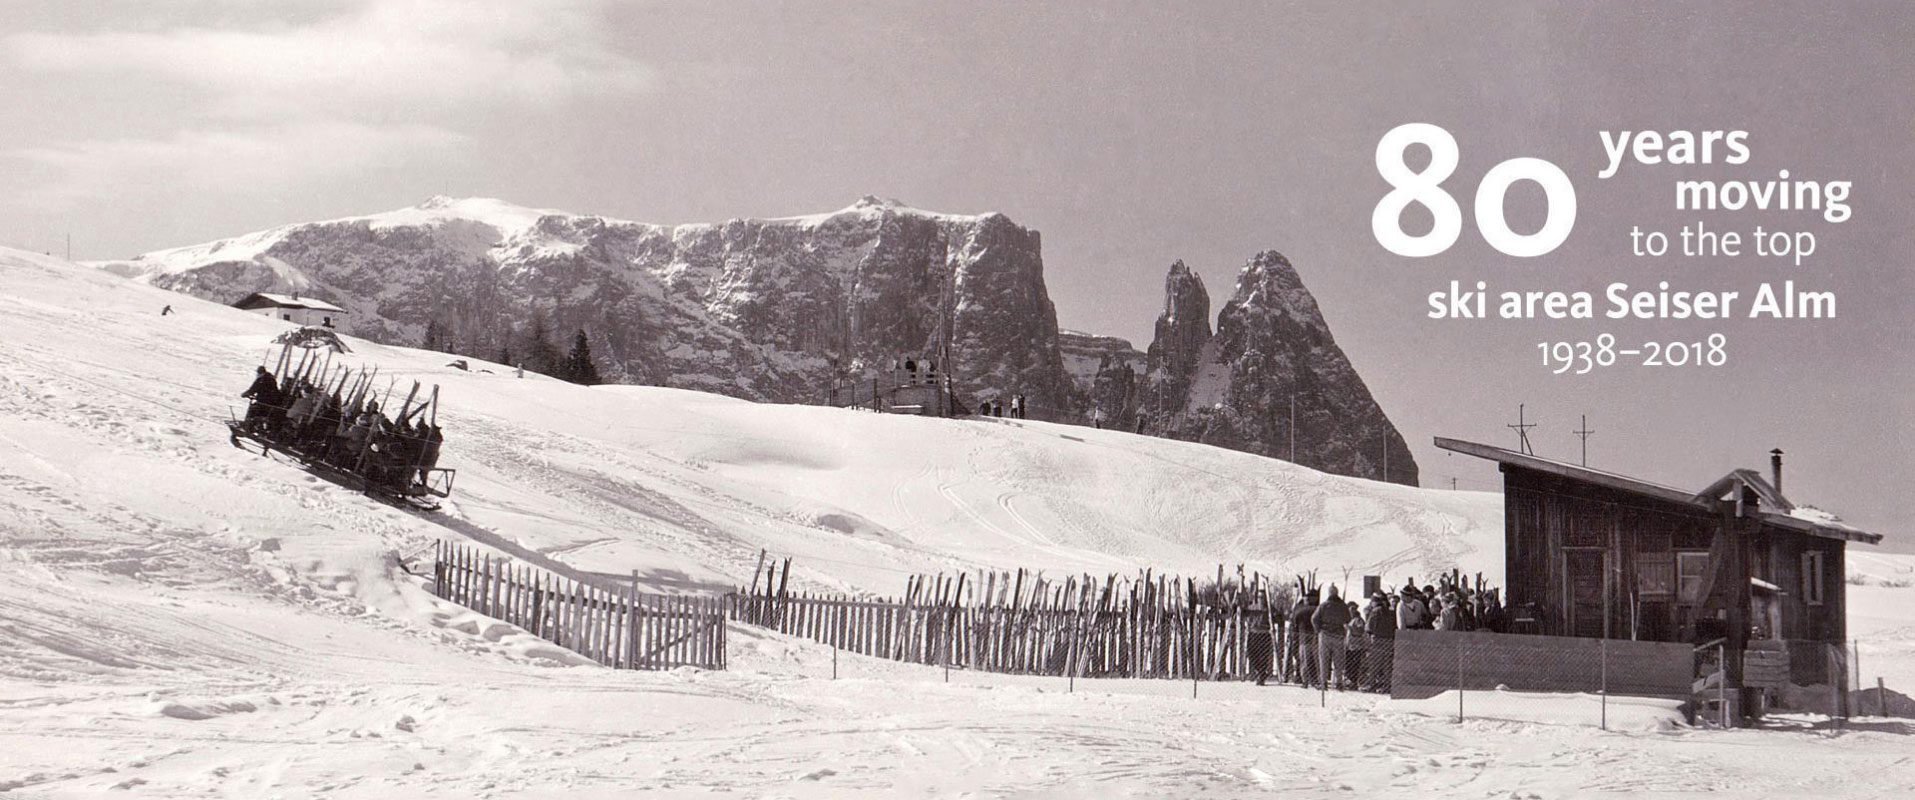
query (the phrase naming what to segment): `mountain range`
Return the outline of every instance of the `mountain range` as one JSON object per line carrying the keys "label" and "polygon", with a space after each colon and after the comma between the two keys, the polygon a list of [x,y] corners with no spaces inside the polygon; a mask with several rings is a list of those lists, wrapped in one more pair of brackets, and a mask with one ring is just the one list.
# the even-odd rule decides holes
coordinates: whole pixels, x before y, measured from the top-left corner
{"label": "mountain range", "polygon": [[377,214],[293,225],[94,265],[141,282],[227,303],[261,291],[308,294],[348,309],[348,332],[378,341],[416,345],[432,335],[449,352],[504,362],[519,361],[542,340],[584,331],[606,381],[695,389],[766,402],[819,403],[836,387],[910,358],[938,359],[959,395],[972,401],[1021,393],[1033,417],[1127,429],[1286,458],[1323,471],[1414,485],[1418,474],[1409,450],[1332,338],[1320,312],[1287,259],[1271,251],[1250,260],[1211,329],[1208,295],[1199,277],[1180,262],[1168,272],[1164,312],[1146,353],[1120,338],[1060,330],[1044,280],[1040,234],[997,213],[945,215],[869,195],[838,211],[804,216],[661,225],[517,206],[496,199],[435,197],[418,206]]}

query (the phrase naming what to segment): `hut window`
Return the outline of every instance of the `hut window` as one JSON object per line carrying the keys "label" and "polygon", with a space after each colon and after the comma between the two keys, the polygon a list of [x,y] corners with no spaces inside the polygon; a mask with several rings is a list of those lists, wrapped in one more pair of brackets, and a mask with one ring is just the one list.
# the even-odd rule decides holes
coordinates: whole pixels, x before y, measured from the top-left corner
{"label": "hut window", "polygon": [[1802,554],[1802,596],[1809,605],[1821,605],[1824,601],[1824,553],[1819,551],[1810,551]]}
{"label": "hut window", "polygon": [[1677,588],[1678,602],[1687,605],[1699,605],[1703,599],[1701,595],[1702,586],[1709,564],[1709,555],[1705,552],[1682,552],[1677,554]]}
{"label": "hut window", "polygon": [[1636,556],[1638,592],[1642,597],[1667,597],[1675,592],[1675,580],[1673,555],[1667,553],[1640,553]]}

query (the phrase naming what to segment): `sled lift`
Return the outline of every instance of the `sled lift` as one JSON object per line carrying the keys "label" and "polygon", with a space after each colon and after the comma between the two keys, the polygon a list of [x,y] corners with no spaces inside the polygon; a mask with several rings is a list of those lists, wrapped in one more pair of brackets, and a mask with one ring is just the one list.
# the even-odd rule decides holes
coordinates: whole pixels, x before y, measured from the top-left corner
{"label": "sled lift", "polygon": [[[438,500],[451,497],[457,470],[436,466],[443,437],[437,422],[439,387],[435,385],[425,392],[416,380],[395,410],[396,381],[390,378],[382,393],[377,385],[378,368],[331,368],[331,347],[318,343],[283,342],[275,373],[284,402],[277,406],[254,405],[244,419],[233,415],[227,420],[232,444],[245,450],[242,439],[258,443],[264,456],[276,450],[296,458],[310,473],[393,504],[424,511],[439,510]],[[292,356],[295,346],[305,350],[298,358]],[[315,351],[328,350],[323,358]]]}

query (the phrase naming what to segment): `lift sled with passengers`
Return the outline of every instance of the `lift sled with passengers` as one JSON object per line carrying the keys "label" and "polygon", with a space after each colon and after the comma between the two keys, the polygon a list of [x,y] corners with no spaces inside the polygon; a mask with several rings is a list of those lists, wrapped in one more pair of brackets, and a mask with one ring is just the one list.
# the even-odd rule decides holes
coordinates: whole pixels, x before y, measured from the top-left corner
{"label": "lift sled with passengers", "polygon": [[275,450],[295,457],[308,470],[335,483],[355,488],[388,502],[419,510],[438,511],[438,500],[450,496],[456,471],[437,467],[444,434],[437,423],[438,386],[424,393],[416,380],[394,410],[395,382],[390,379],[383,394],[377,389],[378,368],[332,368],[331,354],[348,350],[330,331],[309,328],[288,333],[275,341],[282,345],[275,371],[260,365],[251,386],[241,395],[251,401],[245,417],[228,420],[232,444],[245,449],[242,440],[251,440],[267,455]]}

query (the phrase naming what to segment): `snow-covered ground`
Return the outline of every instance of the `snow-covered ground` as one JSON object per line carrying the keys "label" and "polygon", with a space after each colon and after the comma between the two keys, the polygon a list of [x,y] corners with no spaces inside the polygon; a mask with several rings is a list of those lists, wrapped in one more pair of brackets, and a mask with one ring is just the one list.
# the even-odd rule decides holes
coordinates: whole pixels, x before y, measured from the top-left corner
{"label": "snow-covered ground", "polygon": [[[1899,794],[1915,790],[1907,726],[1872,720],[1845,732],[1667,730],[1654,708],[1619,717],[1619,730],[1479,719],[1461,723],[1368,698],[1249,686],[1136,681],[1079,682],[970,675],[844,656],[835,682],[827,648],[736,629],[729,672],[632,673],[600,669],[505,626],[435,600],[394,564],[440,538],[469,538],[545,567],[604,582],[638,574],[652,591],[710,591],[745,579],[761,548],[795,560],[794,582],[819,589],[895,594],[912,571],[1036,568],[1052,571],[1211,573],[1220,562],[1280,574],[1316,567],[1330,581],[1377,571],[1398,580],[1452,565],[1496,575],[1501,502],[1495,495],[1422,490],[1328,476],[1272,460],[1185,443],[1041,423],[910,419],[811,407],[767,406],[677,390],[573,385],[446,368],[447,356],[354,342],[356,356],[397,379],[441,383],[448,442],[442,464],[460,469],[456,498],[435,518],[408,514],[227,444],[220,420],[282,324],[30,253],[0,250],[0,789],[25,796],[248,797],[1000,796],[1379,795],[1555,797],[1601,793]],[[1915,687],[1915,629],[1903,613],[1915,590],[1893,585],[1915,558],[1869,554],[1851,560],[1873,583],[1851,587],[1851,627],[1864,641],[1864,676]]]}

